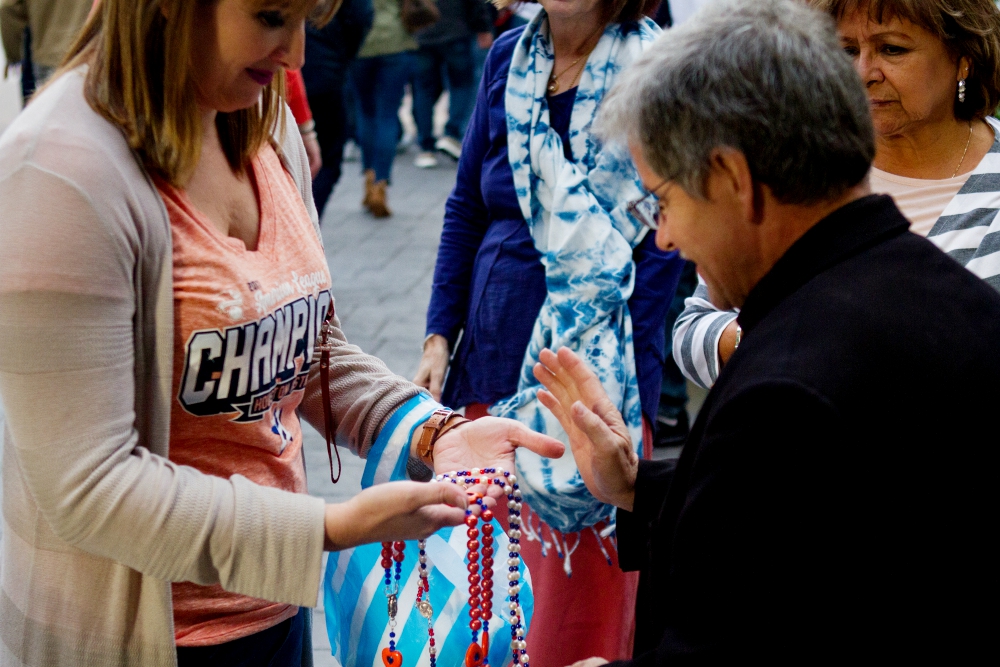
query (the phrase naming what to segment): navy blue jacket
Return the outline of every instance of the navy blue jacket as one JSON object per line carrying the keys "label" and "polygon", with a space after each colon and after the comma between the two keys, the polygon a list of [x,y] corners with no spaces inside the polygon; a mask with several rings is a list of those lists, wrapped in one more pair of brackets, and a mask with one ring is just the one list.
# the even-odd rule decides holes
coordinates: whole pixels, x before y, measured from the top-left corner
{"label": "navy blue jacket", "polygon": [[[473,403],[491,404],[516,392],[520,370],[536,318],[546,295],[545,272],[518,204],[508,157],[504,99],[507,75],[514,48],[523,29],[514,29],[500,36],[489,54],[473,114],[467,130],[454,191],[448,199],[427,319],[427,334],[442,334],[453,346],[461,334],[444,391],[443,403],[456,407]],[[662,372],[665,316],[684,262],[677,254],[656,250],[652,233],[633,252],[637,267],[634,294],[629,300],[638,378],[643,410],[647,417],[655,417]],[[550,100],[550,121],[569,152],[568,131],[575,89]]]}

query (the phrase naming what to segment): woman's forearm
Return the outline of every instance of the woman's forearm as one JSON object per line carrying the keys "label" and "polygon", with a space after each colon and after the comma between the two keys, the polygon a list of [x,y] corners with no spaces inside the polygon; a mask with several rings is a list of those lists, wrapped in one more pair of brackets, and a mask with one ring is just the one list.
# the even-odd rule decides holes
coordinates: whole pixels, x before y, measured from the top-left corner
{"label": "woman's forearm", "polygon": [[725,358],[720,357],[721,347],[730,345],[727,328],[736,318],[738,313],[734,310],[723,311],[718,309],[709,301],[707,289],[700,281],[694,295],[685,301],[685,308],[677,319],[672,333],[673,339],[673,356],[679,368],[688,379],[703,387],[709,388],[714,384],[723,365],[733,351],[727,347]]}

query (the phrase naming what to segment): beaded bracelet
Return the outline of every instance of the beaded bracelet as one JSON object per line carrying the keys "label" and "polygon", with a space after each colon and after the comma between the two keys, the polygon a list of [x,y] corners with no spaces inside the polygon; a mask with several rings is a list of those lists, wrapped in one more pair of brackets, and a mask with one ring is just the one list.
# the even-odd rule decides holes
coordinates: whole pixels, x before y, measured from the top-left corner
{"label": "beaded bracelet", "polygon": [[[469,592],[469,623],[472,639],[465,658],[465,667],[487,667],[489,663],[489,622],[492,618],[494,547],[492,511],[487,508],[482,494],[474,493],[472,502],[466,512],[467,553]],[[479,468],[436,475],[433,481],[453,483],[467,489],[482,485],[501,486],[506,497],[509,512],[508,551],[506,562],[508,569],[507,607],[511,629],[512,667],[529,667],[524,621],[519,598],[520,588],[520,518],[522,499],[516,476],[500,468]],[[402,667],[403,657],[396,648],[395,633],[398,593],[405,542],[383,542],[381,566],[386,570],[384,582],[389,614],[389,646],[381,651],[384,667]],[[419,540],[419,581],[416,602],[417,611],[428,621],[430,667],[435,667],[437,654],[432,621],[433,613],[430,603],[427,559],[424,540]],[[473,510],[474,505],[479,507],[478,516]],[[476,528],[481,517],[483,526]]]}

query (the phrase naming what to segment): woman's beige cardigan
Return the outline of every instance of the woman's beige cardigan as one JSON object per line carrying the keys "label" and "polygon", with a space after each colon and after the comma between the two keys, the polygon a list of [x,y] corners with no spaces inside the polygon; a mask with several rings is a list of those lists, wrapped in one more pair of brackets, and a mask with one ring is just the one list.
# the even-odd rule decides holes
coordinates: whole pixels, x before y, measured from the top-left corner
{"label": "woman's beige cardigan", "polygon": [[[324,533],[323,500],[258,486],[238,475],[228,479],[207,476],[167,460],[172,379],[173,311],[171,242],[168,218],[162,201],[120,132],[85,103],[82,71],[63,76],[36,98],[0,139],[0,394],[6,409],[3,466],[3,545],[0,599],[0,665],[77,666],[102,665],[171,666],[175,664],[170,581],[192,581],[274,601],[310,606],[317,600]],[[419,390],[340,337],[331,379],[339,437],[362,454],[393,410]],[[316,223],[305,152],[291,123],[279,150]],[[314,424],[321,424],[318,380],[312,378],[300,413]]]}

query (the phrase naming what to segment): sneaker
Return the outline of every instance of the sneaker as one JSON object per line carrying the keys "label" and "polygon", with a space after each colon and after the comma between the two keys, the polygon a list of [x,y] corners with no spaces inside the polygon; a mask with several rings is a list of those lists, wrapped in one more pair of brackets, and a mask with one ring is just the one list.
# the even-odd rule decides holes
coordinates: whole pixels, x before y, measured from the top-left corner
{"label": "sneaker", "polygon": [[423,169],[435,168],[438,164],[438,160],[433,152],[420,152],[414,160],[414,166]]}
{"label": "sneaker", "polygon": [[438,139],[435,144],[435,149],[448,155],[457,161],[460,159],[462,148],[461,143],[456,139],[446,135]]}

